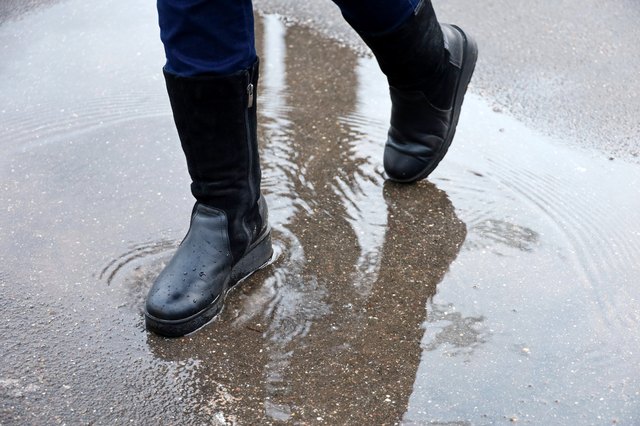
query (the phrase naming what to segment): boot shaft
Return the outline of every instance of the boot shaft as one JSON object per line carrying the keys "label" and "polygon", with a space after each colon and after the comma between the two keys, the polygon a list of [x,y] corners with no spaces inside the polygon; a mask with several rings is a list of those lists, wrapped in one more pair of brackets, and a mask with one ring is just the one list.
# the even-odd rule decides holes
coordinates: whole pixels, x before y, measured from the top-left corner
{"label": "boot shaft", "polygon": [[260,215],[258,206],[261,176],[257,140],[256,103],[259,66],[257,61],[251,68],[228,76],[207,75],[192,77],[180,77],[164,71],[166,84],[176,126],[192,180],[191,191],[198,202],[223,211],[228,218],[230,242],[234,258],[239,259],[255,237],[266,224]]}
{"label": "boot shaft", "polygon": [[442,100],[441,87],[446,86],[451,77],[448,64],[449,53],[445,46],[445,38],[430,1],[423,0],[411,16],[399,27],[393,31],[380,34],[373,34],[360,33],[363,40],[372,50],[382,71],[387,77],[390,86],[402,90],[415,90],[423,92],[432,103],[440,108],[445,109],[449,107],[446,100]]}

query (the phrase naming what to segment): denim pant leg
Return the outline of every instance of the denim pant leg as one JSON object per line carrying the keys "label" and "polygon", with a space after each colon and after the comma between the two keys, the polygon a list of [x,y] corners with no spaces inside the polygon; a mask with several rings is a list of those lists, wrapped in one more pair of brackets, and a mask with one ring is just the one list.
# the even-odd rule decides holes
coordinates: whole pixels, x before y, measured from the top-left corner
{"label": "denim pant leg", "polygon": [[[157,0],[161,36],[167,59],[165,70],[172,74],[186,77],[205,74],[227,75],[249,67],[255,62],[256,58],[252,0]],[[361,34],[380,34],[397,28],[411,15],[421,1],[430,0],[332,0],[337,4],[346,20]]]}
{"label": "denim pant leg", "polygon": [[175,75],[187,77],[205,74],[227,75],[249,67],[255,62],[256,56],[252,0],[157,0],[161,40],[164,46],[167,60],[164,70]]}
{"label": "denim pant leg", "polygon": [[380,34],[392,31],[404,23],[415,10],[422,1],[427,2],[431,0],[332,0],[340,9],[343,16],[350,25],[359,33],[373,35]]}

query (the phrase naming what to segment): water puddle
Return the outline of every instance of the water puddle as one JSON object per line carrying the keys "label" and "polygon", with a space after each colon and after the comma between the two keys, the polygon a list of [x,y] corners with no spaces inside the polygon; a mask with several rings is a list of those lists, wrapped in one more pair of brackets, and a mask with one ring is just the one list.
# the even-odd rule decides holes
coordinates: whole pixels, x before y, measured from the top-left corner
{"label": "water puddle", "polygon": [[[0,26],[0,45],[6,46],[0,82],[5,103],[1,112],[1,211],[0,292],[6,320],[2,329],[4,366],[0,368],[0,419],[10,422],[125,422],[184,424],[298,423],[303,424],[490,424],[514,421],[536,424],[577,424],[635,423],[640,405],[640,311],[635,290],[640,269],[640,207],[638,167],[591,152],[565,148],[498,111],[477,95],[468,94],[456,139],[446,159],[429,180],[408,186],[385,182],[381,162],[389,109],[387,89],[374,61],[270,14],[257,20],[262,69],[259,104],[263,189],[269,205],[277,260],[234,291],[220,317],[204,329],[186,338],[169,340],[146,333],[140,313],[146,291],[186,231],[191,206],[186,170],[160,79],[162,51],[157,38],[153,5],[128,2],[126,18],[117,0],[89,6],[72,0]],[[111,40],[96,51],[87,50],[94,40]]]}

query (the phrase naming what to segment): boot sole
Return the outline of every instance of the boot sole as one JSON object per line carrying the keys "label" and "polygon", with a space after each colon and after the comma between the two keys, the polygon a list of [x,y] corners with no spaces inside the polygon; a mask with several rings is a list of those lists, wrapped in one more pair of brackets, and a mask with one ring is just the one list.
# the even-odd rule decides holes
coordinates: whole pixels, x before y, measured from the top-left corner
{"label": "boot sole", "polygon": [[267,266],[272,262],[273,250],[271,240],[271,232],[268,228],[264,234],[234,266],[231,271],[229,282],[220,295],[208,306],[199,312],[187,318],[176,320],[163,320],[154,317],[145,312],[145,321],[147,330],[166,337],[178,337],[187,335],[196,331],[205,326],[216,318],[223,308],[226,297],[230,290],[237,288],[239,284],[255,272]]}
{"label": "boot sole", "polygon": [[475,68],[478,54],[478,50],[477,45],[474,39],[468,36],[457,25],[450,25],[462,34],[465,43],[463,61],[461,68],[461,74],[456,87],[456,94],[453,105],[453,109],[452,124],[446,137],[441,147],[436,154],[432,162],[416,176],[406,179],[398,179],[387,175],[388,180],[401,183],[409,183],[421,180],[425,178],[434,171],[446,154],[453,140],[461,111],[462,103]]}

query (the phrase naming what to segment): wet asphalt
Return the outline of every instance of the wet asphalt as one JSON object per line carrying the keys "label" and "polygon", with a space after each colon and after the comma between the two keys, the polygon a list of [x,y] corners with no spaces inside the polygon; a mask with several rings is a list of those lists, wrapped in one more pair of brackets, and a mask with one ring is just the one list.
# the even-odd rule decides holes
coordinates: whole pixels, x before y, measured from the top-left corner
{"label": "wet asphalt", "polygon": [[[546,134],[561,138],[565,143],[602,149],[615,157],[622,157],[637,162],[640,155],[640,121],[637,116],[640,106],[640,58],[637,41],[640,37],[640,6],[636,0],[537,1],[533,2],[498,0],[479,2],[464,0],[432,1],[440,21],[458,24],[475,37],[481,49],[477,71],[474,76],[473,89],[501,109],[508,111],[519,119]],[[337,8],[328,1],[255,0],[258,7],[271,13],[278,13],[364,51],[364,45],[343,20]]]}
{"label": "wet asphalt", "polygon": [[[436,3],[442,17],[473,28],[484,54],[467,98],[454,145],[444,162],[428,180],[408,187],[384,181],[380,157],[390,107],[383,77],[339,19],[332,4],[301,6],[264,0],[256,6],[268,13],[257,20],[258,46],[263,61],[259,103],[263,190],[268,202],[277,259],[233,293],[219,319],[193,335],[173,340],[146,333],[141,313],[145,293],[185,233],[191,202],[186,171],[159,71],[163,63],[153,5],[141,1],[65,2],[4,3],[2,7],[0,81],[0,181],[0,302],[3,309],[0,378],[0,424],[560,424],[637,424],[640,420],[640,310],[637,293],[640,264],[640,177],[634,155],[638,148],[637,125],[637,55],[631,55],[637,5],[623,2],[571,3],[535,5]],[[531,34],[554,34],[560,27],[570,33],[568,45],[535,38]],[[593,5],[592,25],[584,29],[569,18]],[[585,51],[607,34],[616,39],[609,52]],[[496,37],[499,16],[504,27],[520,30],[515,37]],[[616,114],[601,116],[599,107],[609,102]],[[610,102],[605,92],[611,90],[625,102]],[[606,59],[596,71],[592,62],[602,53]],[[561,117],[547,113],[562,103]],[[287,11],[293,22],[271,13]]]}

